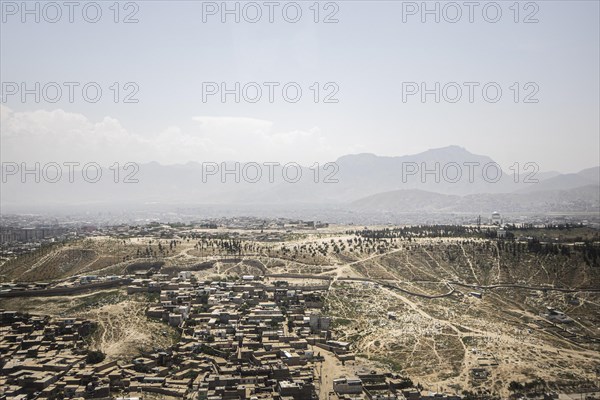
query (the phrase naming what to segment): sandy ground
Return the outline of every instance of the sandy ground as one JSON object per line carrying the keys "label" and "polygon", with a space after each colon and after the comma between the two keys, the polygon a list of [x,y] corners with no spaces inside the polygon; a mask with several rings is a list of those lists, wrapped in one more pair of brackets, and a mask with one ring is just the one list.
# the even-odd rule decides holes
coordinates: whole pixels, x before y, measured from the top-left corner
{"label": "sandy ground", "polygon": [[155,349],[163,349],[172,345],[176,342],[177,334],[174,329],[161,322],[148,319],[144,314],[147,304],[133,300],[128,300],[115,304],[105,305],[96,309],[84,312],[80,316],[93,320],[98,323],[98,328],[91,342],[91,347],[99,349],[106,354],[108,359],[116,359],[129,360],[144,351],[151,351]]}
{"label": "sandy ground", "polygon": [[[343,323],[338,329],[338,336],[353,343],[356,352],[370,358],[396,360],[402,372],[431,390],[441,389],[452,392],[481,387],[485,387],[504,396],[508,395],[507,385],[511,380],[526,381],[539,377],[549,381],[572,378],[594,380],[593,368],[600,364],[600,353],[596,350],[579,346],[536,327],[530,327],[523,322],[525,317],[538,318],[535,314],[519,309],[513,304],[507,303],[503,309],[500,297],[482,300],[463,295],[461,300],[416,298],[387,288],[376,288],[360,283],[343,283],[344,287],[336,285],[330,292],[328,301],[333,315],[337,315]],[[472,379],[470,370],[482,366],[491,373],[487,380],[477,382]],[[388,318],[387,311],[393,311],[397,315],[393,321]],[[503,311],[512,313],[504,316]],[[519,319],[519,310],[523,319]]]}

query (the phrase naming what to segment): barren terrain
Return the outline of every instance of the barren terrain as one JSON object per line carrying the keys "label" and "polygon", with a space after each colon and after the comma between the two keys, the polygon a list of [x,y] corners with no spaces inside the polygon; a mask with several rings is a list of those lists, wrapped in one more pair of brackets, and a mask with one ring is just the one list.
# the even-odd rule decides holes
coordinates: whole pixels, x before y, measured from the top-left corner
{"label": "barren terrain", "polygon": [[[271,283],[285,279],[292,285],[329,286],[324,312],[333,316],[335,338],[350,342],[358,357],[352,368],[381,367],[399,372],[428,389],[460,393],[465,390],[508,396],[508,383],[512,381],[527,382],[541,377],[551,389],[578,391],[593,384],[600,361],[600,261],[592,246],[599,246],[596,231],[556,232],[544,230],[540,236],[551,244],[529,240],[499,240],[474,235],[404,233],[396,235],[380,231],[361,233],[329,229],[290,235],[283,241],[252,240],[259,232],[233,233],[229,231],[191,232],[172,238],[129,238],[121,240],[99,237],[51,247],[44,252],[2,265],[2,275],[15,281],[36,281],[66,278],[75,274],[128,274],[150,268],[173,276],[180,270],[192,270],[197,279],[236,279],[243,275],[256,275]],[[144,313],[150,298],[126,297],[118,290],[80,296],[0,300],[0,307],[61,315],[73,314],[97,321],[99,325],[91,344],[113,358],[129,359],[140,352],[168,346],[174,340],[174,332],[161,323],[147,320]],[[566,324],[552,323],[542,316],[548,306],[564,312],[573,322]],[[473,368],[483,369],[485,375],[476,379]],[[529,236],[537,232],[532,230],[522,232]]]}

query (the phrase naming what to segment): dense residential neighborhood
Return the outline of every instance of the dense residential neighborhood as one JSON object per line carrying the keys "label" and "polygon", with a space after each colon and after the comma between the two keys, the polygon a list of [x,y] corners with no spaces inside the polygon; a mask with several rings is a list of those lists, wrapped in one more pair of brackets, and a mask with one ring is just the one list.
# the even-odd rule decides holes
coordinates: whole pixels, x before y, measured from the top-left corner
{"label": "dense residential neighborhood", "polygon": [[147,309],[147,315],[179,329],[180,339],[176,345],[136,358],[125,364],[112,360],[103,360],[103,355],[88,348],[86,339],[94,330],[94,322],[75,318],[52,318],[7,311],[1,311],[0,372],[0,398],[125,398],[141,397],[147,393],[191,399],[317,399],[319,391],[324,390],[340,398],[398,399],[405,398],[430,398],[419,394],[409,379],[373,371],[360,376],[322,376],[323,364],[336,359],[343,363],[354,360],[349,343],[332,340],[330,329],[331,319],[320,312],[327,287],[290,286],[284,279],[272,285],[263,284],[258,277],[246,276],[235,282],[197,282],[188,270],[171,279],[161,274],[148,274],[148,278],[131,280],[127,293],[157,293],[160,301]]}

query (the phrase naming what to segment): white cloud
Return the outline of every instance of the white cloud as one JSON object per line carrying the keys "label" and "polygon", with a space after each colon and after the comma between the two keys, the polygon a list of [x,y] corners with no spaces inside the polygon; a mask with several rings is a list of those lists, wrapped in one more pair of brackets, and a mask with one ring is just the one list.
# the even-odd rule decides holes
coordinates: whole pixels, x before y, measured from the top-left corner
{"label": "white cloud", "polygon": [[230,160],[263,162],[268,161],[286,162],[291,161],[307,164],[332,160],[339,154],[334,144],[329,142],[317,126],[306,130],[277,131],[273,121],[252,118],[232,117],[197,116],[191,119],[198,124],[185,131],[177,126],[170,126],[163,130],[142,135],[128,131],[117,119],[107,116],[98,122],[92,121],[82,114],[72,113],[59,109],[16,112],[0,104],[1,154],[3,161],[25,162],[72,161],[86,162],[93,161],[108,165],[116,161],[127,161],[144,162],[155,161],[165,164],[185,163],[191,161],[217,161]]}

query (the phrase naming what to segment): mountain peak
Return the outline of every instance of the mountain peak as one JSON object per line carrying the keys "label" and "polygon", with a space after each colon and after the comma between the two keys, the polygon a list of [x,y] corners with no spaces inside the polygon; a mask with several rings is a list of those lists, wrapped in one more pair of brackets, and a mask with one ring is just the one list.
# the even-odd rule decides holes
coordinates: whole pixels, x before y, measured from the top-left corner
{"label": "mountain peak", "polygon": [[443,147],[429,149],[420,153],[391,156],[380,156],[373,153],[361,153],[344,155],[338,158],[337,161],[348,161],[350,160],[354,162],[359,161],[369,161],[379,159],[387,159],[410,158],[421,155],[425,155],[429,156],[436,155],[440,155],[442,160],[448,159],[448,157],[457,157],[458,160],[462,157],[469,157],[476,156],[464,147],[456,145],[450,145]]}
{"label": "mountain peak", "polygon": [[451,145],[447,146],[438,148],[433,148],[426,151],[424,152],[446,153],[446,154],[451,153],[456,155],[460,154],[461,155],[472,155],[474,154],[470,152],[464,147],[463,147],[456,145]]}

